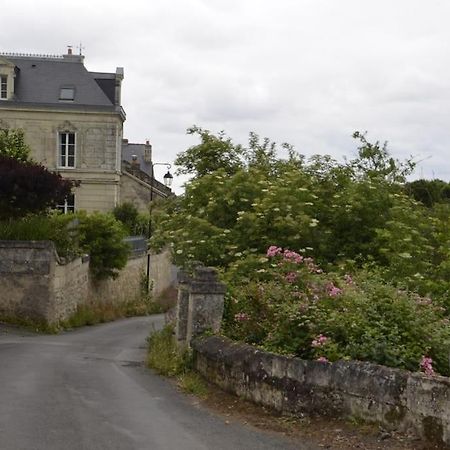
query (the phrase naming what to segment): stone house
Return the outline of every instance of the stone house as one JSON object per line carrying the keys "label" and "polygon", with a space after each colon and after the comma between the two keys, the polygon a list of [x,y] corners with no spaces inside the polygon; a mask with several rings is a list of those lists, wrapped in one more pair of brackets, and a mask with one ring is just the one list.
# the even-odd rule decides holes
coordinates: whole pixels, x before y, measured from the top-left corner
{"label": "stone house", "polygon": [[[123,127],[126,117],[121,101],[121,88],[124,75],[123,68],[118,67],[114,73],[91,72],[85,68],[83,55],[74,55],[69,47],[67,54],[59,56],[0,53],[0,128],[24,129],[25,138],[31,149],[33,159],[50,169],[78,182],[73,195],[60,207],[66,211],[82,210],[105,212],[126,201],[134,203],[139,209],[144,210],[150,198],[166,197],[172,193],[165,185],[155,180],[152,172],[146,173],[140,169],[138,161],[123,158]],[[151,154],[147,163],[152,167]],[[144,144],[136,144],[138,148],[145,148]]]}

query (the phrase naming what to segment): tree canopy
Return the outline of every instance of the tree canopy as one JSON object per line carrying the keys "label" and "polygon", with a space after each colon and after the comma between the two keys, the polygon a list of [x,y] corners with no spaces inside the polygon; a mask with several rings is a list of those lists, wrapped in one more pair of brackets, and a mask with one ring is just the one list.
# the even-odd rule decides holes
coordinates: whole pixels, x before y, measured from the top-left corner
{"label": "tree canopy", "polygon": [[34,162],[30,158],[30,147],[25,143],[24,132],[20,129],[0,129],[0,218],[5,219],[16,217],[22,217],[28,214],[40,213],[64,203],[65,199],[71,192],[74,185],[72,181],[63,178],[58,174],[53,173],[43,166]]}
{"label": "tree canopy", "polygon": [[19,129],[0,129],[0,156],[5,156],[13,158],[19,161],[26,162],[29,158],[30,152],[30,148],[25,142],[24,134],[23,130]]}
{"label": "tree canopy", "polygon": [[449,253],[450,243],[450,214],[448,205],[442,204],[431,211],[408,194],[405,188],[405,179],[415,165],[409,160],[402,162],[396,160],[389,154],[387,146],[369,142],[365,134],[355,132],[358,148],[357,158],[340,163],[329,156],[317,155],[307,159],[286,145],[287,153],[285,158],[279,158],[276,144],[251,133],[248,147],[239,146],[239,164],[219,168],[216,160],[211,160],[207,147],[207,142],[213,142],[213,148],[217,151],[216,141],[222,139],[203,130],[202,151],[196,154],[195,167],[203,167],[187,184],[184,196],[166,202],[166,206],[155,211],[156,230],[152,239],[152,246],[172,245],[175,263],[185,265],[193,261],[226,268],[243,258],[263,252],[271,245],[293,249],[307,256],[313,256],[320,264],[330,267],[361,267],[370,263],[380,267],[387,278],[395,279],[426,292],[432,289],[445,289],[449,287],[450,273]]}
{"label": "tree canopy", "polygon": [[59,174],[54,174],[42,166],[28,161],[24,162],[8,156],[0,156],[0,214],[2,218],[16,217],[20,217],[30,213],[37,213],[64,203],[65,198],[69,195],[73,186],[73,182],[62,178]]}

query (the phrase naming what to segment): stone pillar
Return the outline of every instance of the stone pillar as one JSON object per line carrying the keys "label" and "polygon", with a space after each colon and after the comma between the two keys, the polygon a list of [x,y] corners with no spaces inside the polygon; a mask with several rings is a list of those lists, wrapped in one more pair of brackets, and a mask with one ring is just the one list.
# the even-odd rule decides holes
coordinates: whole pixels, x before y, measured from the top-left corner
{"label": "stone pillar", "polygon": [[224,306],[224,295],[226,291],[226,286],[218,281],[215,269],[200,266],[195,269],[194,275],[189,284],[188,295],[189,295],[186,340],[189,345],[191,339],[208,330],[217,333],[220,329]]}
{"label": "stone pillar", "polygon": [[189,308],[189,289],[191,280],[187,273],[181,270],[178,274],[178,293],[176,311],[176,322],[175,331],[177,342],[182,345],[186,343],[187,337],[188,310]]}

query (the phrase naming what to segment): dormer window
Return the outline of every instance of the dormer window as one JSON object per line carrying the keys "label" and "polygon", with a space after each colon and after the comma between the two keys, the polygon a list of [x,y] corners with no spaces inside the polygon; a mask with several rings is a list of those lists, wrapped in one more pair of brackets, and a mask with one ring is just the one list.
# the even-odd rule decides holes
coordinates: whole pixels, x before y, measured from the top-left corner
{"label": "dormer window", "polygon": [[0,75],[0,99],[7,99],[8,95],[7,84],[7,76],[5,75]]}
{"label": "dormer window", "polygon": [[76,90],[72,87],[64,87],[60,89],[60,93],[59,100],[62,101],[74,101],[75,91]]}

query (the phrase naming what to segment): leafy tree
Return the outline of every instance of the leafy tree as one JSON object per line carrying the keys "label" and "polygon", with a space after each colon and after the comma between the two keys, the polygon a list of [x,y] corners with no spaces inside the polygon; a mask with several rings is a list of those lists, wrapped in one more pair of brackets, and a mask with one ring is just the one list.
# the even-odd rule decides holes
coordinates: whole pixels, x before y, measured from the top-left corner
{"label": "leafy tree", "polygon": [[114,217],[124,225],[126,229],[128,234],[133,235],[147,235],[149,226],[149,218],[148,214],[143,214],[139,212],[135,205],[129,202],[124,202],[123,204],[119,205],[114,208],[113,213]]}
{"label": "leafy tree", "polygon": [[405,194],[403,179],[414,166],[408,161],[401,163],[391,157],[385,146],[369,143],[364,135],[356,134],[356,138],[361,142],[358,157],[352,161],[340,163],[328,156],[314,156],[307,160],[291,151],[287,160],[278,159],[270,141],[256,139],[245,149],[242,166],[231,175],[224,168],[193,178],[186,186],[185,195],[155,211],[155,232],[150,244],[157,248],[172,244],[175,263],[184,265],[196,260],[225,268],[244,257],[261,252],[270,245],[292,248],[314,257],[325,267],[361,267],[369,265],[382,267],[381,273],[385,279],[416,290],[424,295],[433,293],[441,298],[446,308],[450,308],[448,298],[450,265],[450,229],[448,225],[450,210],[445,203],[428,210]]}
{"label": "leafy tree", "polygon": [[366,137],[367,133],[362,133],[357,131],[353,134],[353,138],[359,140],[361,144],[358,148],[358,157],[350,161],[349,165],[353,168],[355,175],[360,177],[375,178],[382,178],[391,182],[404,182],[407,175],[413,172],[415,165],[411,158],[405,162],[401,162],[391,157],[387,149],[387,140],[382,146],[378,140],[374,143],[369,142]]}
{"label": "leafy tree", "polygon": [[450,184],[438,179],[430,180],[420,179],[405,184],[405,191],[416,200],[419,201],[428,207],[430,207],[437,203],[450,202]]}
{"label": "leafy tree", "polygon": [[241,157],[244,149],[239,145],[234,145],[230,138],[226,137],[225,133],[221,132],[216,136],[210,133],[210,131],[196,126],[193,126],[187,130],[187,134],[200,136],[201,143],[191,147],[178,155],[174,164],[180,167],[177,172],[179,174],[191,174],[196,177],[200,177],[213,172],[219,169],[223,169],[229,175],[234,173],[242,166]]}
{"label": "leafy tree", "polygon": [[24,134],[23,130],[19,129],[0,129],[0,156],[5,156],[13,158],[19,161],[26,162],[29,158],[30,150],[29,146],[25,143]]}
{"label": "leafy tree", "polygon": [[64,179],[60,176],[49,171],[44,166],[27,161],[21,161],[15,158],[8,156],[0,156],[0,213],[3,218],[24,216],[30,213],[37,213],[53,207],[64,202],[65,198],[69,195],[74,184],[72,181]]}

